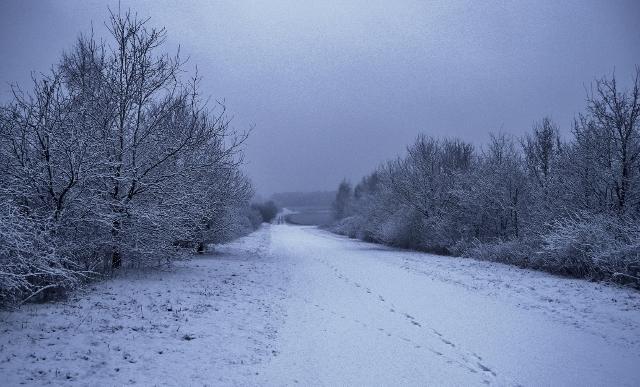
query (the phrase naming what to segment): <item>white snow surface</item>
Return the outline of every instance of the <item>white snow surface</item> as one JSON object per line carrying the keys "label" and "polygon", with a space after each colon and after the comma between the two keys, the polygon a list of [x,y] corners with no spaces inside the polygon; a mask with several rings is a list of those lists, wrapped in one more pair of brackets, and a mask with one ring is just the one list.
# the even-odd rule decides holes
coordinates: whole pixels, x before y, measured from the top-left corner
{"label": "white snow surface", "polygon": [[631,289],[564,278],[494,263],[405,251],[351,240],[310,227],[272,225],[227,245],[216,247],[216,253],[177,263],[173,269],[134,272],[94,285],[62,302],[23,306],[20,310],[0,313],[0,384],[5,385],[270,385],[630,385],[640,385],[640,293]]}

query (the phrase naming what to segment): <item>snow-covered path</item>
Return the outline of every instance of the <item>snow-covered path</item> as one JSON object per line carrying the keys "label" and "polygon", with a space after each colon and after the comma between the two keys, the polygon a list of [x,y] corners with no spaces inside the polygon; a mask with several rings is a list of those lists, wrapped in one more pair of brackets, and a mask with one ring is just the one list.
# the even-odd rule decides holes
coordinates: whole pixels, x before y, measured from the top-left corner
{"label": "snow-covered path", "polygon": [[638,385],[640,380],[640,292],[565,278],[493,263],[398,250],[344,238],[310,227],[271,225],[237,241],[217,248],[214,254],[179,263],[171,270],[132,272],[110,281],[94,284],[63,302],[25,306],[17,311],[0,313],[0,385],[8,385],[242,385],[483,385]]}
{"label": "snow-covered path", "polygon": [[274,384],[329,385],[474,385],[485,383],[504,385],[637,385],[640,381],[640,300],[636,293],[580,281],[568,280],[498,264],[406,252],[350,240],[311,228],[277,226],[273,228],[271,253],[293,266],[287,320],[278,337],[278,356],[265,366],[266,380]]}

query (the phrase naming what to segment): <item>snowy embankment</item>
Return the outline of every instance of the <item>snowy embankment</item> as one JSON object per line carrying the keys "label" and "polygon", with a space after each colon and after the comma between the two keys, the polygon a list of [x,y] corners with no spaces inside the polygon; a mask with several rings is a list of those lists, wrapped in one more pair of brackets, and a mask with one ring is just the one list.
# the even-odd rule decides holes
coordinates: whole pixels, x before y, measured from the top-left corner
{"label": "snowy embankment", "polygon": [[500,264],[403,251],[352,240],[308,227],[273,225],[219,249],[217,254],[178,264],[175,271],[132,273],[126,277],[99,284],[63,303],[24,306],[20,311],[1,314],[0,376],[5,384],[119,385],[133,383],[165,385],[435,385],[636,385],[640,377],[640,293],[634,290],[557,277]]}

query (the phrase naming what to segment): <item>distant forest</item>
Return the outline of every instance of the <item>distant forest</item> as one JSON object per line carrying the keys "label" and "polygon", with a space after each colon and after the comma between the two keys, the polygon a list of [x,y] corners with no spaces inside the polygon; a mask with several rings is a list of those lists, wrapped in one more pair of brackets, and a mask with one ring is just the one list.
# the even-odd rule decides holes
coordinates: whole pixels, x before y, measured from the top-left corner
{"label": "distant forest", "polygon": [[291,208],[298,207],[305,207],[328,208],[332,206],[336,193],[335,191],[316,191],[314,192],[286,192],[273,194],[271,198],[279,207],[287,207]]}

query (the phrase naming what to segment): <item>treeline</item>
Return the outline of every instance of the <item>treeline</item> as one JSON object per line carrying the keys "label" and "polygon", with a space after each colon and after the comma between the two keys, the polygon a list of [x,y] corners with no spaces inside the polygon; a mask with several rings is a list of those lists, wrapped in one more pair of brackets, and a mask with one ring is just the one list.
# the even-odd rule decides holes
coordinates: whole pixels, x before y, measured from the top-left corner
{"label": "treeline", "polygon": [[276,193],[271,196],[272,200],[280,207],[298,208],[303,207],[330,208],[335,196],[335,191],[315,191],[313,192],[288,192]]}
{"label": "treeline", "polygon": [[33,89],[27,92],[13,86],[13,99],[0,109],[0,303],[10,303],[73,287],[92,276],[126,266],[141,266],[165,263],[185,251],[202,251],[207,243],[228,240],[258,227],[262,220],[257,209],[252,209],[249,202],[253,195],[251,183],[240,170],[242,145],[247,135],[232,131],[223,105],[209,106],[199,93],[199,77],[184,80],[184,62],[179,55],[170,55],[162,51],[166,30],[150,27],[146,21],[128,12],[110,15],[107,26],[111,36],[107,44],[91,35],[81,35],[48,74],[33,78]]}
{"label": "treeline", "polygon": [[466,256],[518,265],[566,275],[640,285],[640,69],[636,68],[633,84],[629,89],[621,88],[614,76],[596,80],[587,96],[586,110],[575,119],[570,140],[562,140],[557,127],[548,117],[536,123],[530,133],[520,139],[504,134],[493,135],[488,145],[480,149],[460,139],[436,139],[421,135],[408,149],[406,155],[383,165],[352,188],[346,180],[340,184],[334,204],[334,213],[338,220],[332,229],[336,232],[369,241],[445,254]]}

